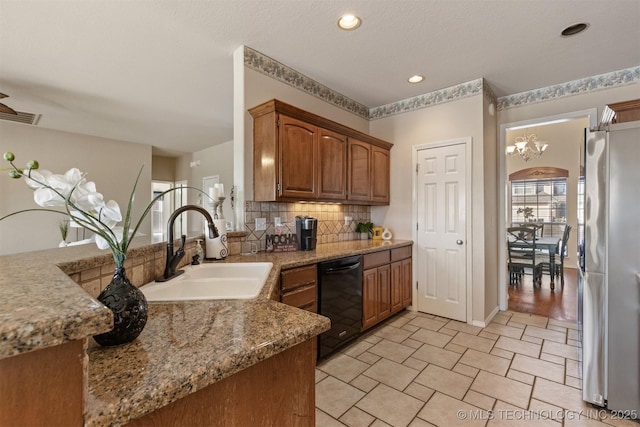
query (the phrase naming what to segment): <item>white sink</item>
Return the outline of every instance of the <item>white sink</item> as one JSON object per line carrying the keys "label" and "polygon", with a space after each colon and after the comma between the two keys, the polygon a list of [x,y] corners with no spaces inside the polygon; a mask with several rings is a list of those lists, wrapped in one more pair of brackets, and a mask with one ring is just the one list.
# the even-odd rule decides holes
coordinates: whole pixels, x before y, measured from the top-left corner
{"label": "white sink", "polygon": [[183,274],[166,282],[156,282],[140,287],[148,302],[161,301],[207,300],[224,299],[248,299],[255,298],[260,292],[268,276],[273,264],[269,262],[259,262],[257,263],[207,263],[195,266],[185,266]]}

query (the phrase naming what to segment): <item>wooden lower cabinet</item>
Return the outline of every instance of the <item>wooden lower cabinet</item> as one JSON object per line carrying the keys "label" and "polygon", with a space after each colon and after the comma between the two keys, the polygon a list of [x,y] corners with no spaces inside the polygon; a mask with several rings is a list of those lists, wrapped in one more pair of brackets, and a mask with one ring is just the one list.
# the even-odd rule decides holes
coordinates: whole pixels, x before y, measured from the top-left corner
{"label": "wooden lower cabinet", "polygon": [[372,253],[364,256],[363,287],[363,330],[371,327],[412,304],[412,271],[411,246]]}
{"label": "wooden lower cabinet", "polygon": [[308,340],[300,344],[187,396],[153,412],[130,422],[126,426],[288,426],[310,427],[315,426],[315,360],[312,354],[314,340]]}

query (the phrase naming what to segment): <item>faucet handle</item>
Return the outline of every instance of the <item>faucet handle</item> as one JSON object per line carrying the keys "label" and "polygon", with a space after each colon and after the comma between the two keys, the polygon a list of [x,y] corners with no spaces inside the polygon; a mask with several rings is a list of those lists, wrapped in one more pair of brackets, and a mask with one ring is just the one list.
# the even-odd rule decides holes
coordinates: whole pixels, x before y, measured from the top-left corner
{"label": "faucet handle", "polygon": [[186,235],[182,235],[181,238],[181,245],[180,249],[184,250],[184,249],[186,242]]}

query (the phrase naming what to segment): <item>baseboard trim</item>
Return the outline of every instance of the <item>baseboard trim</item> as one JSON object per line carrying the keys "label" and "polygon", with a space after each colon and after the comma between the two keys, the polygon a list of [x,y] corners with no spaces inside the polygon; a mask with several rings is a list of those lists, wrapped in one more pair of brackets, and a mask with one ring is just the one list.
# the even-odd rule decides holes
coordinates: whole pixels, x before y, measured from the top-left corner
{"label": "baseboard trim", "polygon": [[498,305],[495,306],[495,307],[489,315],[484,321],[473,320],[470,325],[477,326],[483,328],[485,328],[491,321],[500,310]]}

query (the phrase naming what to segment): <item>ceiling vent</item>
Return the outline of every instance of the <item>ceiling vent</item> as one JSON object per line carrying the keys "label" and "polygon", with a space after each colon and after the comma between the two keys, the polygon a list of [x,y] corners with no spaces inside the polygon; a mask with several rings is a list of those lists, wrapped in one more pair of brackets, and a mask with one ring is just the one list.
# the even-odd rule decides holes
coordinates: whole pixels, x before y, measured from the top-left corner
{"label": "ceiling vent", "polygon": [[9,121],[34,125],[37,124],[41,116],[40,114],[35,114],[17,111],[17,115],[5,113],[0,113],[0,120],[4,120]]}

